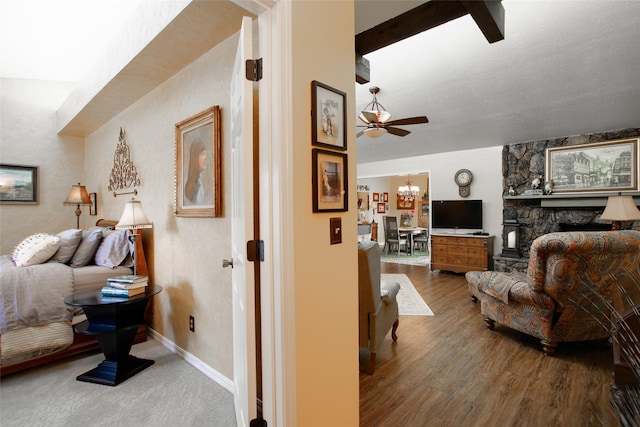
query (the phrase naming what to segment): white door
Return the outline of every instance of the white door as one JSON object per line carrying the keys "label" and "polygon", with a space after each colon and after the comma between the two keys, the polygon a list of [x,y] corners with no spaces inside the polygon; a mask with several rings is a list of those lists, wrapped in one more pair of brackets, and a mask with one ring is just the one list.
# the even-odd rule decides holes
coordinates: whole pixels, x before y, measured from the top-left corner
{"label": "white door", "polygon": [[246,242],[253,239],[253,186],[252,177],[253,141],[253,104],[252,83],[245,78],[245,60],[252,58],[252,25],[250,17],[243,17],[231,84],[231,133],[232,143],[231,153],[232,161],[231,184],[232,252],[233,268],[232,272],[234,359],[235,405],[238,426],[249,426],[250,421],[256,417],[256,376],[255,343],[254,290],[254,265],[246,260]]}

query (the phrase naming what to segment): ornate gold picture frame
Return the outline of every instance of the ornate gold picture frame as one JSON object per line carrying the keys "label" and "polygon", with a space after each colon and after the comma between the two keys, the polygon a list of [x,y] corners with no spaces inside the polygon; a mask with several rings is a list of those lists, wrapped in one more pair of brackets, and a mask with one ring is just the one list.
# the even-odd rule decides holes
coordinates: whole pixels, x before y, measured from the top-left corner
{"label": "ornate gold picture frame", "polygon": [[175,214],[180,217],[222,217],[222,189],[221,112],[219,106],[214,106],[175,125],[176,137]]}

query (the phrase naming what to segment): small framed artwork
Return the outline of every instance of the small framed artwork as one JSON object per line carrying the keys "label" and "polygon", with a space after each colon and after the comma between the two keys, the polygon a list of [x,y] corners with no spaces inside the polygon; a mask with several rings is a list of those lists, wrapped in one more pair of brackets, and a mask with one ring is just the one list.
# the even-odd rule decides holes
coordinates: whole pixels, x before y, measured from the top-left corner
{"label": "small framed artwork", "polygon": [[313,149],[312,169],[313,201],[313,212],[336,212],[347,211],[348,203],[348,192],[345,190],[348,186],[347,154],[334,152],[320,149]]}
{"label": "small framed artwork", "polygon": [[89,206],[89,214],[93,216],[97,216],[97,193],[93,192],[94,193],[89,193],[89,197],[91,201],[91,203]]}
{"label": "small framed artwork", "polygon": [[380,201],[379,193],[373,193],[373,201],[376,202]]}
{"label": "small framed artwork", "polygon": [[386,213],[386,204],[384,203],[378,203],[377,206],[377,213],[382,214]]}
{"label": "small framed artwork", "polygon": [[313,145],[326,147],[334,149],[343,150],[347,150],[346,128],[346,111],[345,107],[346,93],[314,80],[312,83],[312,141]]}
{"label": "small framed artwork", "polygon": [[640,138],[635,138],[588,144],[551,148],[546,149],[546,179],[553,182],[553,193],[604,192],[618,192],[624,190],[638,190],[638,149]]}
{"label": "small framed artwork", "polygon": [[407,199],[399,195],[397,195],[397,205],[396,209],[400,210],[411,209],[415,209],[415,198]]}
{"label": "small framed artwork", "polygon": [[38,167],[34,166],[28,166],[0,164],[0,203],[5,204],[38,204]]}
{"label": "small framed artwork", "polygon": [[176,139],[176,145],[175,214],[180,217],[222,217],[222,172],[221,139],[221,114],[219,106],[214,106],[175,125]]}
{"label": "small framed artwork", "polygon": [[383,195],[383,200],[384,202],[388,202],[389,201],[388,192],[384,192]]}

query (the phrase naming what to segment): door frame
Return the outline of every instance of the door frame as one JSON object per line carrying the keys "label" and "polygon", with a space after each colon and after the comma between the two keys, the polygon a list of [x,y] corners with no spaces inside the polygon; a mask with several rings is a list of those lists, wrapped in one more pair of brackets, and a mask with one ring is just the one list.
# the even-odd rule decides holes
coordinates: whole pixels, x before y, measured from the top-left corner
{"label": "door frame", "polygon": [[256,56],[263,58],[263,78],[258,84],[259,90],[258,103],[259,162],[260,220],[261,238],[264,242],[265,260],[261,267],[261,281],[263,403],[263,415],[270,425],[295,425],[297,416],[295,329],[295,298],[293,285],[294,267],[282,260],[293,259],[293,231],[289,225],[293,220],[293,165],[292,161],[293,141],[293,130],[288,119],[292,117],[291,78],[292,74],[291,65],[292,4],[287,1],[231,0],[258,17],[258,36],[259,44]]}

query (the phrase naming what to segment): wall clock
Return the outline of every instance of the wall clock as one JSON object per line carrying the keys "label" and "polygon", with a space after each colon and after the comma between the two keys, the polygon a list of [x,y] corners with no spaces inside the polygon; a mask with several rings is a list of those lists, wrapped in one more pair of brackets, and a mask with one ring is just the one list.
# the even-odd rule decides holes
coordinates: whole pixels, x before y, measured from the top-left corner
{"label": "wall clock", "polygon": [[454,178],[455,183],[459,186],[459,195],[463,197],[468,197],[470,194],[470,185],[472,181],[473,176],[470,170],[466,169],[460,169],[455,173]]}

